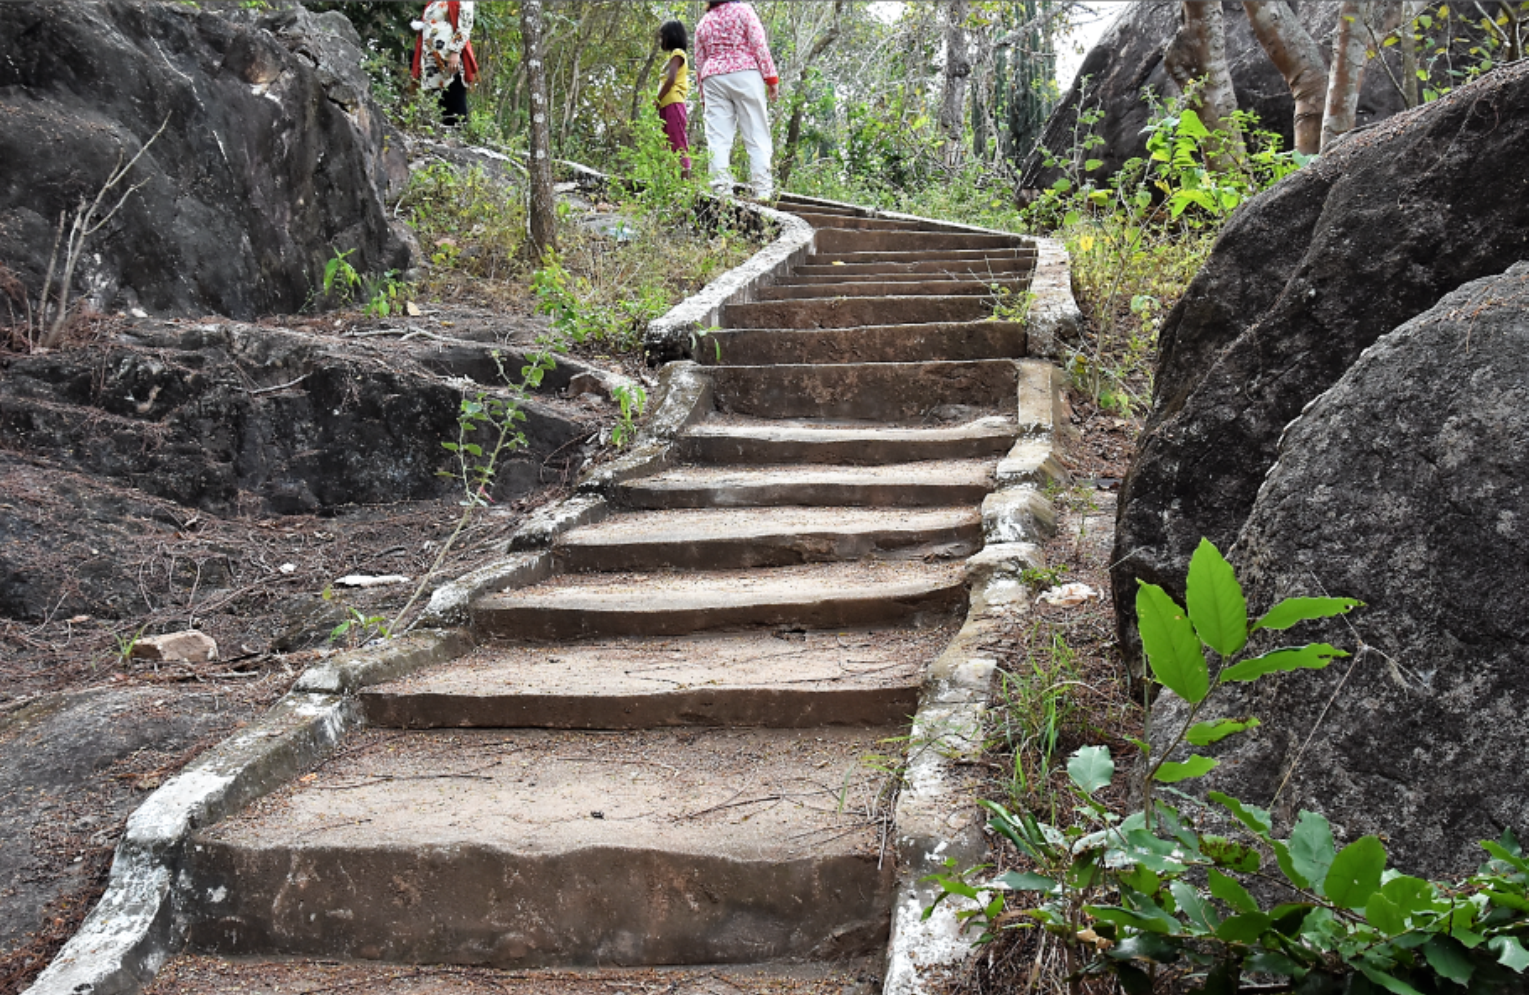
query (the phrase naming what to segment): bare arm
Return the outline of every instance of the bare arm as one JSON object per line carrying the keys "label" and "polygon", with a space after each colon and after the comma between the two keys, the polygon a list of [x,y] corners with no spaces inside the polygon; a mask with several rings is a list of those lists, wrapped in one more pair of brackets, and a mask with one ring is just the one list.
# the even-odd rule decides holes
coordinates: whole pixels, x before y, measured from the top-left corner
{"label": "bare arm", "polygon": [[678,72],[682,59],[678,54],[670,58],[665,68],[662,83],[655,102],[661,103],[676,84]]}

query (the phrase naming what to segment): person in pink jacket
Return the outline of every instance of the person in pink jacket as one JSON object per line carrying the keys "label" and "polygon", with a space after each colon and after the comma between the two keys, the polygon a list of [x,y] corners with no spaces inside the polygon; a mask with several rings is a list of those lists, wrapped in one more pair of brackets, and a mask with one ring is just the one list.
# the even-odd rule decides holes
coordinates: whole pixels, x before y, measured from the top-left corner
{"label": "person in pink jacket", "polygon": [[752,7],[737,0],[708,0],[708,10],[697,26],[694,39],[696,68],[704,110],[705,129],[710,156],[710,180],[713,191],[725,197],[733,188],[730,160],[735,135],[740,132],[750,161],[751,189],[755,198],[768,201],[773,195],[772,146],[766,103],[778,97],[778,76],[761,22]]}

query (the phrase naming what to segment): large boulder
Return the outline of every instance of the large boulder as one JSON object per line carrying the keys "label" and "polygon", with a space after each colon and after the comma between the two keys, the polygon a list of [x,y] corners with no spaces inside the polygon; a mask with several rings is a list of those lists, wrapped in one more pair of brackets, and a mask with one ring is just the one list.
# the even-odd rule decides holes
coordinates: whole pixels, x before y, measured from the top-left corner
{"label": "large boulder", "polygon": [[[1182,4],[1176,0],[1137,0],[1126,7],[1100,40],[1090,49],[1069,89],[1050,116],[1038,144],[1023,163],[1021,185],[1026,188],[1046,188],[1061,175],[1058,168],[1045,165],[1047,151],[1065,156],[1072,151],[1078,138],[1092,131],[1106,140],[1102,146],[1088,151],[1088,158],[1098,158],[1105,164],[1093,175],[1110,176],[1129,159],[1146,155],[1144,129],[1152,112],[1148,97],[1160,101],[1180,93],[1163,63],[1165,51],[1178,29]],[[1228,61],[1240,108],[1257,115],[1261,127],[1282,135],[1285,149],[1293,147],[1294,102],[1287,84],[1254,36],[1241,1],[1225,0],[1223,7]],[[1372,64],[1364,79],[1356,114],[1359,127],[1380,120],[1405,108],[1405,103],[1393,79],[1397,69]],[[1329,57],[1337,18],[1337,3],[1293,1],[1297,19]],[[1104,117],[1092,125],[1078,125],[1079,109],[1102,109]],[[1396,63],[1395,48],[1386,50],[1388,61]]]}
{"label": "large boulder", "polygon": [[[1217,715],[1254,713],[1266,724],[1254,734],[1232,739],[1203,788],[1216,788],[1258,805],[1268,805],[1289,774],[1275,810],[1287,822],[1301,808],[1324,812],[1348,839],[1367,833],[1388,835],[1392,855],[1402,869],[1443,877],[1468,872],[1485,858],[1476,841],[1496,838],[1505,826],[1529,831],[1529,587],[1529,448],[1529,267],[1526,263],[1463,286],[1422,315],[1377,341],[1290,429],[1233,552],[1252,605],[1260,609],[1291,595],[1331,594],[1358,597],[1368,605],[1351,620],[1301,634],[1362,650],[1326,670],[1266,677],[1246,691],[1213,703]],[[1153,729],[1167,731],[1183,708],[1166,694],[1155,710]]]}
{"label": "large boulder", "polygon": [[342,14],[314,15],[300,8],[277,10],[260,19],[228,17],[193,4],[107,1],[0,3],[0,263],[18,275],[34,305],[43,285],[61,215],[94,198],[118,164],[128,162],[165,126],[122,183],[103,200],[103,212],[134,187],[110,222],[85,242],[73,286],[96,309],[250,317],[262,313],[297,311],[319,290],[324,264],[336,251],[355,250],[349,260],[364,273],[409,267],[412,241],[405,227],[391,219],[383,198],[408,178],[403,148],[367,95],[359,38]]}
{"label": "large boulder", "polygon": [[1490,74],[1434,103],[1392,117],[1348,138],[1321,159],[1245,205],[1225,228],[1210,258],[1164,324],[1152,411],[1119,501],[1114,576],[1122,641],[1136,645],[1131,594],[1139,577],[1181,593],[1189,557],[1202,535],[1225,549],[1235,538],[1274,459],[1280,432],[1311,401],[1334,384],[1367,347],[1469,280],[1500,272],[1529,253],[1529,64],[1519,64]]}

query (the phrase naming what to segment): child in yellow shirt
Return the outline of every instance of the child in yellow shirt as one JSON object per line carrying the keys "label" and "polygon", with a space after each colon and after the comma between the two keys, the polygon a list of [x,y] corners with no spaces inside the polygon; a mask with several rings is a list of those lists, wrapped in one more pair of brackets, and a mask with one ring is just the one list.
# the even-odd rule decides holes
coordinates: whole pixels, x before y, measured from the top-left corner
{"label": "child in yellow shirt", "polygon": [[689,72],[687,51],[688,39],[684,25],[676,19],[663,23],[658,32],[658,44],[662,51],[672,53],[665,67],[662,83],[655,102],[672,150],[681,155],[682,175],[689,180],[692,162],[689,156],[687,96],[689,92]]}

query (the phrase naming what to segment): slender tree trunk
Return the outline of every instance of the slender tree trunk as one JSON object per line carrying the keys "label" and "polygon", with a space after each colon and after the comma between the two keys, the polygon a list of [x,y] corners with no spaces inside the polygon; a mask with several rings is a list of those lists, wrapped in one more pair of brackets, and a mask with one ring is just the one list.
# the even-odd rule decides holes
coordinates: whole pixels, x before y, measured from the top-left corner
{"label": "slender tree trunk", "polygon": [[1402,81],[1402,95],[1407,108],[1417,107],[1420,102],[1418,71],[1419,67],[1417,43],[1415,36],[1415,20],[1421,12],[1422,4],[1416,0],[1407,0],[1402,5],[1402,17],[1399,29],[1399,44]]}
{"label": "slender tree trunk", "polygon": [[1321,150],[1326,151],[1332,143],[1354,127],[1359,94],[1367,61],[1364,26],[1371,14],[1370,3],[1365,0],[1345,0],[1340,4],[1321,135]]}
{"label": "slender tree trunk", "polygon": [[1211,150],[1213,160],[1222,168],[1231,166],[1241,159],[1244,151],[1242,134],[1233,115],[1237,108],[1236,96],[1227,61],[1223,18],[1220,0],[1183,0],[1180,28],[1164,55],[1165,67],[1181,88],[1187,90],[1193,80],[1202,78],[1199,100],[1203,122],[1209,130],[1222,132],[1227,136],[1222,148]]}
{"label": "slender tree trunk", "polygon": [[1289,86],[1295,103],[1294,122],[1295,149],[1304,154],[1315,154],[1320,150],[1324,111],[1328,87],[1327,69],[1320,48],[1298,21],[1293,11],[1285,0],[1245,0],[1244,6],[1255,36]]}
{"label": "slender tree trunk", "polygon": [[527,81],[530,96],[529,153],[528,167],[530,194],[529,226],[532,246],[538,258],[550,250],[556,250],[555,202],[552,171],[546,73],[542,57],[543,0],[522,0],[520,16]]}
{"label": "slender tree trunk", "polygon": [[943,91],[938,124],[945,137],[943,155],[946,166],[953,168],[959,164],[963,142],[965,94],[967,81],[971,71],[966,26],[969,13],[969,0],[947,0],[946,22],[944,34],[945,62]]}
{"label": "slender tree trunk", "polygon": [[777,167],[778,183],[781,189],[786,189],[798,151],[803,120],[807,102],[806,85],[811,67],[839,38],[842,31],[842,19],[848,0],[836,0],[829,28],[817,40],[808,52],[800,70],[797,83],[790,95],[791,110],[785,139]]}
{"label": "slender tree trunk", "polygon": [[649,53],[639,73],[632,97],[630,116],[631,126],[636,127],[640,113],[649,103],[643,99],[647,92],[651,71],[661,50],[656,41],[650,46]]}

